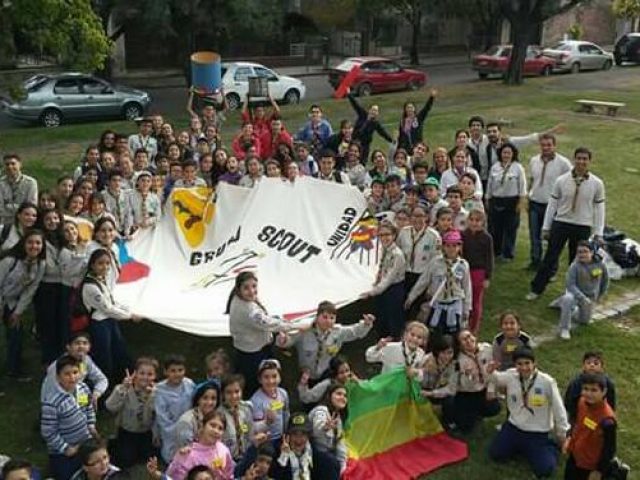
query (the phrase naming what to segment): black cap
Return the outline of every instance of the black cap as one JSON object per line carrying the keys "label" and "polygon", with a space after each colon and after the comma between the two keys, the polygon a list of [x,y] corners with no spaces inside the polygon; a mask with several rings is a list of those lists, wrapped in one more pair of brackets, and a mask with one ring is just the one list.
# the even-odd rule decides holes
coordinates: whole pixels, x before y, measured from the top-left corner
{"label": "black cap", "polygon": [[515,363],[517,360],[522,358],[531,360],[531,361],[535,362],[535,356],[534,352],[531,348],[522,346],[518,348],[512,353],[512,358]]}
{"label": "black cap", "polygon": [[293,414],[290,418],[288,426],[287,433],[300,432],[302,433],[311,434],[312,430],[312,426],[310,421],[308,417],[305,413],[299,412]]}

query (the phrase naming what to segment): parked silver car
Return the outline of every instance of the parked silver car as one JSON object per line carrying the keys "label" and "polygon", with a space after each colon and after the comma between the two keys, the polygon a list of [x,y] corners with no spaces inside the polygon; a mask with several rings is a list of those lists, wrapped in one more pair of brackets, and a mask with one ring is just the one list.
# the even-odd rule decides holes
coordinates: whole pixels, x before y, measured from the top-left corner
{"label": "parked silver car", "polygon": [[26,98],[16,102],[6,99],[2,101],[6,113],[13,118],[26,121],[39,122],[46,127],[57,127],[65,120],[92,118],[119,117],[129,120],[142,116],[152,99],[147,92],[113,84],[94,76],[80,73],[61,73],[63,74],[39,75],[33,76],[23,83]]}
{"label": "parked silver car", "polygon": [[544,55],[556,59],[556,64],[554,68],[554,72],[566,72],[577,73],[583,70],[596,70],[600,69],[607,70],[611,68],[614,62],[613,54],[605,51],[596,44],[587,41],[568,40],[560,42],[551,48],[542,50]]}

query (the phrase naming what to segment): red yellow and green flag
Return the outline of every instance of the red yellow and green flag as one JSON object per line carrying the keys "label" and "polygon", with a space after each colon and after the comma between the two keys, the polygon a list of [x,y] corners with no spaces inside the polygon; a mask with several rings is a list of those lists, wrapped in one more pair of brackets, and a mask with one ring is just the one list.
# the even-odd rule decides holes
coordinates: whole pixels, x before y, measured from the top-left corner
{"label": "red yellow and green flag", "polygon": [[348,385],[349,413],[345,428],[345,438],[349,452],[349,462],[342,478],[346,480],[396,480],[413,479],[447,465],[464,460],[468,455],[467,445],[445,433],[428,400],[421,397],[419,383],[408,379],[402,368],[361,382],[353,382]]}

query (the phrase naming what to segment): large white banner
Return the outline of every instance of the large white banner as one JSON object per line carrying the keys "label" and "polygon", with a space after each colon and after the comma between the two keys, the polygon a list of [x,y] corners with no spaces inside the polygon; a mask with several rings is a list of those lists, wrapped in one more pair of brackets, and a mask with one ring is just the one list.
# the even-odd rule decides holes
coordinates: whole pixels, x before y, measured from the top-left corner
{"label": "large white banner", "polygon": [[367,213],[365,198],[357,189],[302,176],[293,184],[276,179],[263,179],[253,190],[221,183],[215,194],[207,189],[177,189],[167,201],[165,214],[155,228],[141,232],[121,247],[122,271],[116,291],[117,300],[131,307],[133,311],[166,326],[191,333],[206,336],[224,336],[229,334],[228,316],[223,313],[238,272],[253,270],[259,279],[259,297],[269,312],[296,321],[308,319],[322,299],[341,305],[356,300],[360,294],[371,288],[378,263],[376,223]]}

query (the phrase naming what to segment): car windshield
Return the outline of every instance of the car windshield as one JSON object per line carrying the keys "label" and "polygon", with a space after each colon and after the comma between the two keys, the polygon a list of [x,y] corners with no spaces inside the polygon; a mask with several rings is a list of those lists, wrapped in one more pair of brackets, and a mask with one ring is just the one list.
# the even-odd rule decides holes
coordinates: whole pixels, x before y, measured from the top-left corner
{"label": "car windshield", "polygon": [[554,50],[565,51],[570,51],[571,49],[571,45],[563,43],[559,43],[557,44],[550,49]]}
{"label": "car windshield", "polygon": [[336,67],[336,69],[346,71],[351,71],[352,68],[357,65],[361,65],[361,62],[357,62],[350,60],[345,60]]}
{"label": "car windshield", "polygon": [[494,56],[507,57],[509,56],[511,52],[511,48],[509,47],[497,46],[492,46],[485,54],[485,55],[490,56]]}
{"label": "car windshield", "polygon": [[26,80],[23,84],[24,89],[28,92],[34,92],[40,89],[49,79],[49,77],[45,75],[36,75]]}

